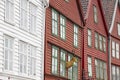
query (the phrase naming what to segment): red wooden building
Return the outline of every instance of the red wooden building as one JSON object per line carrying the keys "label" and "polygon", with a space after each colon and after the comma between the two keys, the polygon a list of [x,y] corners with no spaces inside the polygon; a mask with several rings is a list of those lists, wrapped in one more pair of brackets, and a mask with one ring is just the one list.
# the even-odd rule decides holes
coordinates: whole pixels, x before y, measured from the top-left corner
{"label": "red wooden building", "polygon": [[[82,80],[81,76],[82,74],[82,63],[81,63],[83,44],[83,25],[84,23],[81,9],[80,0],[50,0],[49,8],[47,8],[46,15],[46,21],[45,38],[45,66],[44,70],[45,80]],[[66,62],[71,62],[69,63],[74,65],[69,67],[71,68],[65,67],[67,66]],[[74,60],[75,58],[75,62]]]}
{"label": "red wooden building", "polygon": [[[110,66],[109,64],[110,70],[110,80],[120,80],[120,2],[119,0],[115,0],[107,1],[103,0],[103,2],[104,10],[107,22],[109,29],[109,35],[110,33],[109,38],[109,56],[110,54],[109,58]],[[109,1],[109,5],[108,3]],[[107,10],[106,8],[107,6]]]}
{"label": "red wooden building", "polygon": [[79,0],[81,1],[84,13],[85,24],[84,31],[84,53],[82,59],[83,59],[82,63],[83,61],[83,80],[109,80],[109,76],[108,71],[109,71],[108,64],[108,31],[106,22],[103,11],[101,0]]}

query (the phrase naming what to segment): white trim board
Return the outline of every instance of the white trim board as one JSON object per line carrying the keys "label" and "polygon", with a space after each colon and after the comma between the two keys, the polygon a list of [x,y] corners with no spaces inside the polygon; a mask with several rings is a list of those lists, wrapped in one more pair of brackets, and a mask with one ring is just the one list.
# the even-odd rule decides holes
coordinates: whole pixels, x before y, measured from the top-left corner
{"label": "white trim board", "polygon": [[112,32],[114,25],[115,18],[117,9],[118,4],[118,0],[116,0],[116,2],[113,15],[112,20],[112,22],[110,28],[109,33],[113,33]]}

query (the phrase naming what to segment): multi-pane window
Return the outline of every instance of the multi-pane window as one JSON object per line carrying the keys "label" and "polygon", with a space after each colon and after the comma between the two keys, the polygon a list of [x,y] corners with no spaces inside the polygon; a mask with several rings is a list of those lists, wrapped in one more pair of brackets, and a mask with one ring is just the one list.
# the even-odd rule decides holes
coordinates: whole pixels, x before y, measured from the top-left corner
{"label": "multi-pane window", "polygon": [[99,38],[98,37],[98,33],[95,33],[95,48],[98,49],[98,46],[99,42],[98,44]]}
{"label": "multi-pane window", "polygon": [[65,28],[66,30],[65,18],[64,16],[60,15],[60,37],[63,39],[65,39],[66,35],[65,37],[66,32],[64,31],[66,31]]}
{"label": "multi-pane window", "polygon": [[26,74],[27,72],[27,50],[28,48],[27,43],[26,43],[22,41],[20,41],[19,44],[19,72],[22,73]]}
{"label": "multi-pane window", "polygon": [[112,73],[111,71],[112,80],[120,80],[120,67],[113,65],[112,66]]}
{"label": "multi-pane window", "polygon": [[116,73],[115,66],[112,66],[112,80],[116,80]]}
{"label": "multi-pane window", "polygon": [[118,23],[117,27],[118,25],[118,35],[120,35],[120,24]]}
{"label": "multi-pane window", "polygon": [[78,80],[78,63],[76,62],[74,62],[73,69],[73,76],[72,80]]}
{"label": "multi-pane window", "polygon": [[99,35],[99,46],[100,50],[103,50],[102,46],[103,48],[102,43],[102,37],[103,36]]}
{"label": "multi-pane window", "polygon": [[74,25],[74,46],[77,47],[78,47],[78,26],[76,25]]}
{"label": "multi-pane window", "polygon": [[14,0],[5,0],[6,2],[5,8],[6,6],[5,11],[5,20],[11,23],[13,23],[14,19]]}
{"label": "multi-pane window", "polygon": [[66,70],[66,54],[64,50],[61,50],[60,57],[60,74],[61,76],[65,76]]}
{"label": "multi-pane window", "polygon": [[12,38],[8,36],[4,36],[4,66],[5,70],[13,70],[13,38]]}
{"label": "multi-pane window", "polygon": [[103,51],[106,52],[106,40],[104,36],[103,39]]}
{"label": "multi-pane window", "polygon": [[90,57],[88,57],[88,76],[91,77],[92,77],[92,58]]}
{"label": "multi-pane window", "polygon": [[58,15],[57,10],[56,12],[53,8],[52,10],[52,34],[57,35],[58,35]]}
{"label": "multi-pane window", "polygon": [[58,74],[58,48],[54,46],[52,46],[52,73],[54,74]]}
{"label": "multi-pane window", "polygon": [[21,9],[21,23],[20,27],[25,30],[27,30],[27,0],[21,0],[21,7],[20,5]]}
{"label": "multi-pane window", "polygon": [[[78,63],[76,62],[74,62],[73,66],[69,68],[68,69],[68,78],[71,80],[78,80]],[[68,61],[70,61],[71,60],[73,56],[69,54],[68,55]]]}
{"label": "multi-pane window", "polygon": [[90,29],[88,29],[88,46],[92,46],[92,34]]}
{"label": "multi-pane window", "polygon": [[[68,78],[71,80],[72,80],[72,79],[73,75],[72,77],[73,69],[72,71],[73,67],[70,67],[68,70]],[[68,56],[68,60],[69,62],[72,58],[72,55],[69,54]]]}
{"label": "multi-pane window", "polygon": [[119,59],[119,45],[120,44],[116,43],[116,58]]}
{"label": "multi-pane window", "polygon": [[30,44],[30,48],[29,59],[29,74],[32,75],[36,75],[36,47],[35,47],[31,45]]}
{"label": "multi-pane window", "polygon": [[101,61],[102,60],[95,59],[95,63],[96,73],[96,80],[107,80],[107,76],[106,78],[107,74],[107,70],[106,67],[107,67],[105,62]]}
{"label": "multi-pane window", "polygon": [[36,33],[36,26],[37,14],[37,6],[30,2],[29,6],[30,4],[30,32],[32,33]]}
{"label": "multi-pane window", "polygon": [[97,14],[97,10],[96,6],[93,6],[94,16],[94,22],[97,23],[98,21]]}
{"label": "multi-pane window", "polygon": [[101,51],[106,52],[106,38],[102,35],[96,32],[95,33],[95,48],[100,50]]}
{"label": "multi-pane window", "polygon": [[115,57],[115,43],[116,42],[112,41],[112,56]]}

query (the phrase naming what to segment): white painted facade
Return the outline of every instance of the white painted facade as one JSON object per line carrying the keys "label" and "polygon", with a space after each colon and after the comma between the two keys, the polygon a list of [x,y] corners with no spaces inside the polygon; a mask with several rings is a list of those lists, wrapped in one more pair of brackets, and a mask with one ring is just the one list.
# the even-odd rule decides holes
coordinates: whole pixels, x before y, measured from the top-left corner
{"label": "white painted facade", "polygon": [[[26,25],[26,30],[22,29],[21,26],[21,0],[0,0],[0,80],[44,80],[44,38],[45,20],[45,7],[49,6],[48,5],[48,0],[27,0],[27,4],[26,13],[27,16],[25,21]],[[13,43],[9,45],[12,45],[12,54],[11,56],[11,52],[6,52],[10,54],[8,55],[13,57],[11,59],[10,57],[8,61],[11,60],[12,62],[13,63],[8,65],[11,66],[12,64],[12,70],[5,69],[5,44],[7,44],[6,40],[5,39],[6,35],[7,36],[13,39]],[[27,51],[26,52],[27,57],[24,58],[28,61],[26,61],[26,68],[24,68],[26,71],[26,73],[21,73],[20,70],[20,58],[19,54],[20,41],[25,42],[27,44],[27,48],[22,48]],[[36,6],[36,24],[35,33],[31,33],[30,28],[30,23],[31,25],[30,18],[30,3],[31,3]],[[36,61],[35,69],[35,73],[34,75],[30,75],[30,70],[29,65],[30,65],[29,61],[30,61],[28,56],[31,52],[30,45],[34,46],[35,48],[35,63]],[[13,13],[11,14],[12,18],[11,19],[13,20],[7,20],[6,17],[6,1],[12,1],[14,7],[13,8]],[[24,61],[23,62],[24,64]]]}

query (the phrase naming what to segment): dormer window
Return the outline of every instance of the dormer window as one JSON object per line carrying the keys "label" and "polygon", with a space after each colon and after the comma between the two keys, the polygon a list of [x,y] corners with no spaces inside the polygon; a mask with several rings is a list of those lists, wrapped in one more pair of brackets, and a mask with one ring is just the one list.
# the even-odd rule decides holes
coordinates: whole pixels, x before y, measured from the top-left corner
{"label": "dormer window", "polygon": [[117,27],[118,25],[118,34],[120,37],[120,24],[118,23]]}
{"label": "dormer window", "polygon": [[97,13],[97,9],[96,6],[93,6],[94,16],[94,22],[97,23],[98,21]]}

